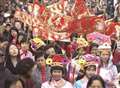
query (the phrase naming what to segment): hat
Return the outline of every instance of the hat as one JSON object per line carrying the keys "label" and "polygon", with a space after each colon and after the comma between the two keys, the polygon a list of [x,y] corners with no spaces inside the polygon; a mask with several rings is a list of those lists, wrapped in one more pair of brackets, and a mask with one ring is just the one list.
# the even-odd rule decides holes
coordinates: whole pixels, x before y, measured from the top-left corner
{"label": "hat", "polygon": [[85,68],[86,67],[92,65],[96,65],[94,66],[98,67],[100,63],[100,58],[97,56],[91,54],[87,54],[83,56],[83,57],[86,62]]}
{"label": "hat", "polygon": [[111,48],[110,44],[106,43],[105,43],[101,45],[99,45],[98,50],[110,50]]}
{"label": "hat", "polygon": [[63,56],[59,54],[55,54],[52,58],[47,58],[46,63],[47,65],[51,65],[52,67],[57,66],[64,67],[62,66],[68,63],[68,60]]}
{"label": "hat", "polygon": [[36,37],[31,40],[32,48],[37,48],[37,49],[42,46],[46,44],[40,39],[41,38]]}

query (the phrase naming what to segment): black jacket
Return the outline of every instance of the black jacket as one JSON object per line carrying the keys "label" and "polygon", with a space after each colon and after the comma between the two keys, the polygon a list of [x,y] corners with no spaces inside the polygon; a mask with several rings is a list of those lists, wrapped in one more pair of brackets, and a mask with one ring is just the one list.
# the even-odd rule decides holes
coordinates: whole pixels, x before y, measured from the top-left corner
{"label": "black jacket", "polygon": [[3,64],[0,64],[0,88],[5,88],[5,80],[11,76],[12,75],[9,70],[5,68]]}

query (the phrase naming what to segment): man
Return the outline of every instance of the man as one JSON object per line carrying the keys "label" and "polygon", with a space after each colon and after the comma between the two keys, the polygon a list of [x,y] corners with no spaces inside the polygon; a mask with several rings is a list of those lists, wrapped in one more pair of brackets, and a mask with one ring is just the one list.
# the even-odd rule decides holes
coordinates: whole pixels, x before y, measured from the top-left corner
{"label": "man", "polygon": [[41,84],[42,83],[49,79],[49,77],[50,67],[46,65],[46,60],[44,56],[44,54],[41,50],[39,53],[38,51],[35,55],[36,68],[34,69],[32,77],[35,84],[36,88],[40,88]]}

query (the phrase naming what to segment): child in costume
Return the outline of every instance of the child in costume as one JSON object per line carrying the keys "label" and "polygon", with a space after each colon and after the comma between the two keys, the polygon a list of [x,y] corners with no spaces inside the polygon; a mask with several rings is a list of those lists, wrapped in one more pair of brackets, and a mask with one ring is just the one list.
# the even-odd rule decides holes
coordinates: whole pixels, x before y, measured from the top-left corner
{"label": "child in costume", "polygon": [[25,58],[30,57],[34,62],[34,57],[32,53],[29,49],[29,44],[30,43],[26,42],[26,38],[24,41],[24,38],[21,42],[20,57],[21,60]]}
{"label": "child in costume", "polygon": [[117,69],[115,65],[113,65],[112,60],[111,51],[111,47],[108,43],[104,43],[104,44],[99,46],[98,48],[100,51],[100,57],[101,63],[99,69],[99,75],[103,78],[106,83],[106,88],[109,88],[114,87],[114,83],[112,82],[116,79],[117,73],[118,75]]}
{"label": "child in costume", "polygon": [[41,88],[73,88],[72,84],[67,81],[64,79],[65,73],[65,68],[62,62],[63,62],[63,58],[59,55],[54,55],[52,58],[52,62],[53,60],[51,67],[51,72],[50,70],[51,75],[51,79],[42,84]]}
{"label": "child in costume", "polygon": [[96,74],[97,74],[99,62],[100,61],[95,58],[91,58],[91,56],[89,59],[89,55],[84,55],[85,64],[83,66],[84,70],[84,74],[85,74],[83,78],[81,79],[76,81],[74,85],[74,88],[86,88],[87,87],[87,83],[90,77]]}

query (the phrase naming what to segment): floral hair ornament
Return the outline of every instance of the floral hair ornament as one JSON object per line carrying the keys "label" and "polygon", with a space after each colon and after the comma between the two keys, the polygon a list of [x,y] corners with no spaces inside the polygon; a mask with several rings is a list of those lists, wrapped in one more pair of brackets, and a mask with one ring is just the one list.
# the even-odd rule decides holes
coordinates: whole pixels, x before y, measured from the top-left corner
{"label": "floral hair ornament", "polygon": [[82,47],[86,47],[90,44],[82,37],[78,38],[77,39],[77,43],[79,48]]}
{"label": "floral hair ornament", "polygon": [[53,61],[52,58],[47,58],[46,61],[47,66],[48,65],[52,65]]}
{"label": "floral hair ornament", "polygon": [[77,60],[76,61],[77,65],[79,65],[81,70],[84,70],[85,65],[87,64],[86,60],[85,60],[81,58]]}

